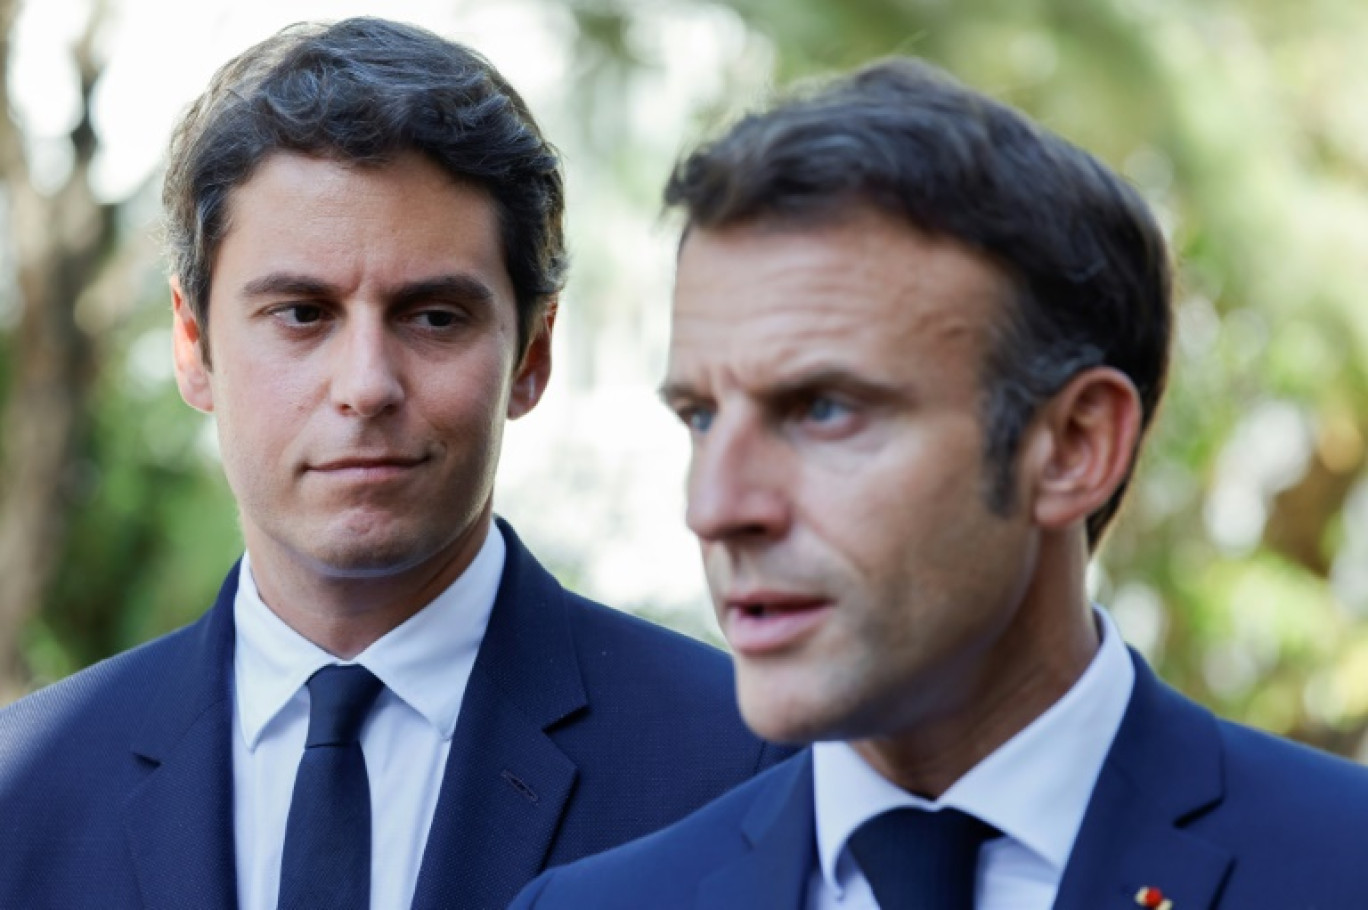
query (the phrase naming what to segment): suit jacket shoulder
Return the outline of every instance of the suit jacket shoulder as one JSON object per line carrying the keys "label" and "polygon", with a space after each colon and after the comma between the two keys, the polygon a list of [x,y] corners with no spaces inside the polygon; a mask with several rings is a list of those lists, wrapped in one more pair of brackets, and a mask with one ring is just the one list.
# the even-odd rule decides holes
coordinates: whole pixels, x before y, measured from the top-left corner
{"label": "suit jacket shoulder", "polygon": [[[1363,905],[1368,889],[1368,863],[1362,862],[1362,832],[1368,828],[1368,770],[1352,763],[1218,718],[1160,682],[1136,655],[1136,683],[1127,711],[1098,779],[1057,894],[1054,910],[1131,910],[1141,887],[1159,888],[1177,910],[1332,910]],[[513,905],[518,910],[622,910],[644,906],[669,910],[797,910],[803,906],[807,877],[815,864],[810,759],[807,752],[738,788],[682,822],[635,843],[543,875]]]}
{"label": "suit jacket shoulder", "polygon": [[[193,624],[93,666],[0,710],[0,875],[0,907],[173,906],[186,880],[223,900],[232,900],[231,826],[221,821],[231,817],[231,697],[226,675],[231,661],[231,610],[215,609]],[[218,604],[231,603],[238,577],[234,569],[220,593]],[[175,806],[195,805],[194,813],[177,812]],[[154,774],[165,760],[168,770]]]}
{"label": "suit jacket shoulder", "polygon": [[626,845],[544,873],[518,897],[509,910],[638,910],[645,905],[659,910],[797,910],[803,906],[808,871],[815,863],[812,787],[810,751],[806,750],[738,787],[678,823]]}
{"label": "suit jacket shoulder", "polygon": [[[589,702],[582,734],[568,723],[558,739],[571,754],[589,746],[586,735],[596,723],[620,727],[619,735],[612,737],[615,755],[650,754],[669,764],[671,785],[695,793],[698,806],[791,753],[791,749],[766,744],[746,729],[737,708],[731,660],[727,655],[696,640],[572,594],[567,594],[568,615]],[[610,777],[620,763],[607,756],[592,771]]]}
{"label": "suit jacket shoulder", "polygon": [[415,898],[415,907],[488,907],[500,910],[541,870],[610,848],[669,825],[789,753],[759,741],[744,727],[736,707],[729,659],[713,648],[567,592],[531,558],[508,526],[500,522],[509,549],[502,584],[465,696]]}
{"label": "suit jacket shoulder", "polygon": [[1158,680],[1137,654],[1135,691],[1094,791],[1062,881],[1055,907],[1070,910],[1132,906],[1140,887],[1157,887],[1178,907],[1229,910],[1280,910],[1287,907],[1330,908],[1356,906],[1368,892],[1368,872],[1358,842],[1368,818],[1368,770],[1345,760],[1218,718]]}
{"label": "suit jacket shoulder", "polygon": [[[787,754],[758,740],[743,726],[735,705],[729,660],[714,649],[565,591],[521,545],[510,527],[499,524],[508,545],[504,575],[463,701],[415,891],[415,909],[454,907],[500,909],[541,870],[624,842],[673,822]],[[77,674],[0,711],[0,907],[232,907],[236,890],[232,829],[232,682],[234,569],[209,613],[189,627]]]}
{"label": "suit jacket shoulder", "polygon": [[[118,737],[131,738],[138,716],[127,709],[134,705],[143,704],[165,686],[169,666],[193,628],[186,627],[90,666],[66,678],[41,689],[0,710],[0,798],[18,796],[2,785],[23,776],[23,772],[50,769],[50,763],[64,753],[83,753],[97,743]],[[82,754],[83,762],[95,756]]]}

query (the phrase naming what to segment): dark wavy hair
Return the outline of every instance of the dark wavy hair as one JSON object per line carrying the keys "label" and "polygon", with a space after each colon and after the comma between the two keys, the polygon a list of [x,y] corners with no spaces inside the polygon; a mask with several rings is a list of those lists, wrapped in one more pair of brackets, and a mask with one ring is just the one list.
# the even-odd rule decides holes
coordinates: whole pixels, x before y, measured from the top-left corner
{"label": "dark wavy hair", "polygon": [[[1015,110],[966,87],[927,63],[890,58],[791,97],[768,110],[751,114],[676,164],[665,191],[665,205],[683,207],[690,227],[713,228],[754,220],[771,220],[801,226],[833,220],[859,206],[874,206],[929,234],[951,238],[989,257],[1004,273],[1012,291],[984,362],[983,391],[987,504],[1001,514],[1010,510],[1015,486],[1015,459],[1024,430],[1040,406],[1079,372],[1097,365],[1112,366],[1131,378],[1142,402],[1142,431],[1149,426],[1164,390],[1172,329],[1170,268],[1163,236],[1139,193],[1089,154],[1036,125]],[[1130,474],[1111,498],[1087,519],[1088,544],[1094,547],[1121,502]]]}
{"label": "dark wavy hair", "polygon": [[543,136],[522,99],[486,59],[471,49],[417,27],[373,18],[353,18],[333,24],[291,25],[225,64],[182,118],[172,136],[163,193],[166,238],[173,271],[202,332],[207,358],[207,313],[215,254],[227,231],[230,196],[270,154],[281,151],[323,156],[364,166],[378,166],[409,150],[424,154],[455,178],[480,186],[490,194],[498,215],[505,263],[516,296],[520,350],[528,343],[533,323],[563,286],[567,262],[563,233],[564,188],[558,153]]}

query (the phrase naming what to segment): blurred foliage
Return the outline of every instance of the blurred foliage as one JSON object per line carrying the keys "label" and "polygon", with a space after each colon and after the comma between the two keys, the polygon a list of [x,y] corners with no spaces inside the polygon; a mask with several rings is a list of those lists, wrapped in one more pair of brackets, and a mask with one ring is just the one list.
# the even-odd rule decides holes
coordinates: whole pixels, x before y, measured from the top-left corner
{"label": "blurred foliage", "polygon": [[73,514],[60,564],[66,568],[53,579],[47,604],[27,627],[23,645],[35,686],[57,679],[97,660],[140,643],[194,619],[211,603],[220,581],[242,547],[231,497],[207,441],[207,420],[186,408],[169,377],[171,340],[165,288],[153,272],[140,295],[144,301],[106,336],[100,376],[88,405],[93,422],[68,489]]}
{"label": "blurred foliage", "polygon": [[[571,205],[653,212],[672,149],[632,114],[637,92],[675,36],[664,27],[690,9],[728,18],[743,37],[721,72],[701,74],[720,86],[691,116],[696,138],[763,98],[765,88],[895,53],[919,54],[1025,111],[1115,166],[1145,192],[1171,237],[1177,269],[1178,331],[1170,393],[1148,445],[1132,495],[1096,567],[1094,586],[1129,636],[1174,684],[1224,713],[1346,753],[1363,755],[1368,704],[1368,486],[1363,483],[1368,416],[1368,310],[1357,303],[1368,286],[1368,104],[1368,5],[1352,0],[956,0],[736,0],[717,2],[544,1],[573,16],[572,80],[579,137],[557,140],[595,160]],[[115,329],[103,336],[90,437],[81,456],[72,529],[49,597],[25,636],[26,657],[38,683],[183,622],[206,606],[239,545],[230,502],[204,441],[203,422],[188,413],[155,363],[169,360],[164,293],[150,280]],[[594,247],[591,215],[586,218],[577,246],[578,304],[594,312],[589,330],[629,316],[607,307],[613,252]],[[0,368],[11,342],[0,336]]]}

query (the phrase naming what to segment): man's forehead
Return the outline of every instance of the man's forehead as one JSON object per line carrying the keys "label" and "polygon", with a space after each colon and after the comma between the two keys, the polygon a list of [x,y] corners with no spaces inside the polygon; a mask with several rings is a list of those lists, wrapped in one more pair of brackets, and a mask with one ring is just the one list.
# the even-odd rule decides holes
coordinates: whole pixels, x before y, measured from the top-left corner
{"label": "man's forehead", "polygon": [[[405,151],[379,161],[360,162],[326,154],[276,150],[263,158],[249,177],[233,188],[225,199],[223,226],[214,248],[211,273],[215,284],[228,247],[248,247],[264,272],[310,277],[321,264],[316,259],[318,241],[329,237],[338,249],[348,249],[359,259],[366,259],[368,231],[380,246],[386,246],[386,238],[401,235],[413,262],[424,264],[423,274],[405,276],[405,280],[427,280],[462,271],[462,261],[476,255],[498,263],[498,284],[508,284],[497,210],[490,192],[478,182],[459,179],[419,152]],[[306,232],[315,244],[311,246],[296,243]],[[320,237],[319,224],[326,225]]]}
{"label": "man's forehead", "polygon": [[[243,178],[224,191],[221,225],[216,238],[220,244],[233,231],[235,218],[244,198],[264,193],[274,195],[305,185],[319,189],[321,184],[336,185],[341,198],[354,194],[359,182],[353,178],[379,178],[400,173],[421,174],[434,190],[449,188],[464,195],[479,198],[492,207],[496,203],[488,187],[481,182],[452,172],[431,157],[416,149],[402,148],[372,158],[358,159],[338,151],[325,148],[311,151],[279,148],[266,151]],[[275,215],[287,218],[292,212],[279,210]]]}
{"label": "man's forehead", "polygon": [[996,304],[1004,303],[1013,281],[995,259],[953,236],[926,231],[904,218],[868,205],[856,205],[805,222],[792,218],[757,218],[711,227],[690,226],[681,241],[676,270],[676,298],[694,285],[709,286],[775,277],[791,277],[798,281],[825,283],[851,273],[863,275],[877,269],[879,281],[896,280],[899,287],[916,291],[934,282],[952,283],[961,297],[986,298]]}
{"label": "man's forehead", "polygon": [[672,366],[677,359],[704,364],[723,358],[738,358],[774,369],[792,362],[808,370],[810,361],[856,359],[899,349],[913,352],[979,338],[1001,315],[1008,285],[1000,271],[984,257],[952,239],[928,236],[880,212],[864,217],[806,227],[745,224],[725,228],[692,231],[681,251],[673,313]]}

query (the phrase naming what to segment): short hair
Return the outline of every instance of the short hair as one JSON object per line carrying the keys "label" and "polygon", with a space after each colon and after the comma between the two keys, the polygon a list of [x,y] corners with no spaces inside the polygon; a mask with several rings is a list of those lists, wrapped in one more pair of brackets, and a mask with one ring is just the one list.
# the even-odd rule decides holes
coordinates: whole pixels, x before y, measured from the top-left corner
{"label": "short hair", "polygon": [[[924,62],[902,58],[880,61],[751,114],[677,163],[665,189],[665,205],[684,208],[687,227],[716,228],[750,221],[774,221],[798,227],[835,220],[859,206],[873,206],[930,235],[953,239],[987,256],[1006,276],[1011,291],[1003,319],[995,326],[983,367],[983,423],[985,428],[986,502],[1002,515],[1010,510],[1015,490],[1015,460],[1022,436],[1038,408],[1079,372],[1101,364],[1119,369],[1137,387],[1142,406],[1142,433],[1149,425],[1164,390],[1171,337],[1170,268],[1163,236],[1138,193],[1089,154],[1030,122],[1024,115],[965,86]],[[1094,547],[1121,502],[1130,472],[1111,498],[1086,519],[1088,542]]]}
{"label": "short hair", "polygon": [[320,156],[363,166],[380,166],[411,150],[425,155],[455,179],[478,185],[490,194],[499,222],[504,260],[516,298],[520,351],[530,339],[533,324],[564,283],[567,261],[563,233],[564,188],[559,158],[538,127],[523,100],[486,59],[473,50],[415,26],[362,16],[331,24],[303,23],[286,28],[225,64],[183,116],[172,136],[163,193],[166,238],[173,271],[205,338],[214,257],[229,228],[228,211],[232,190],[246,182],[265,158],[278,151]]}

